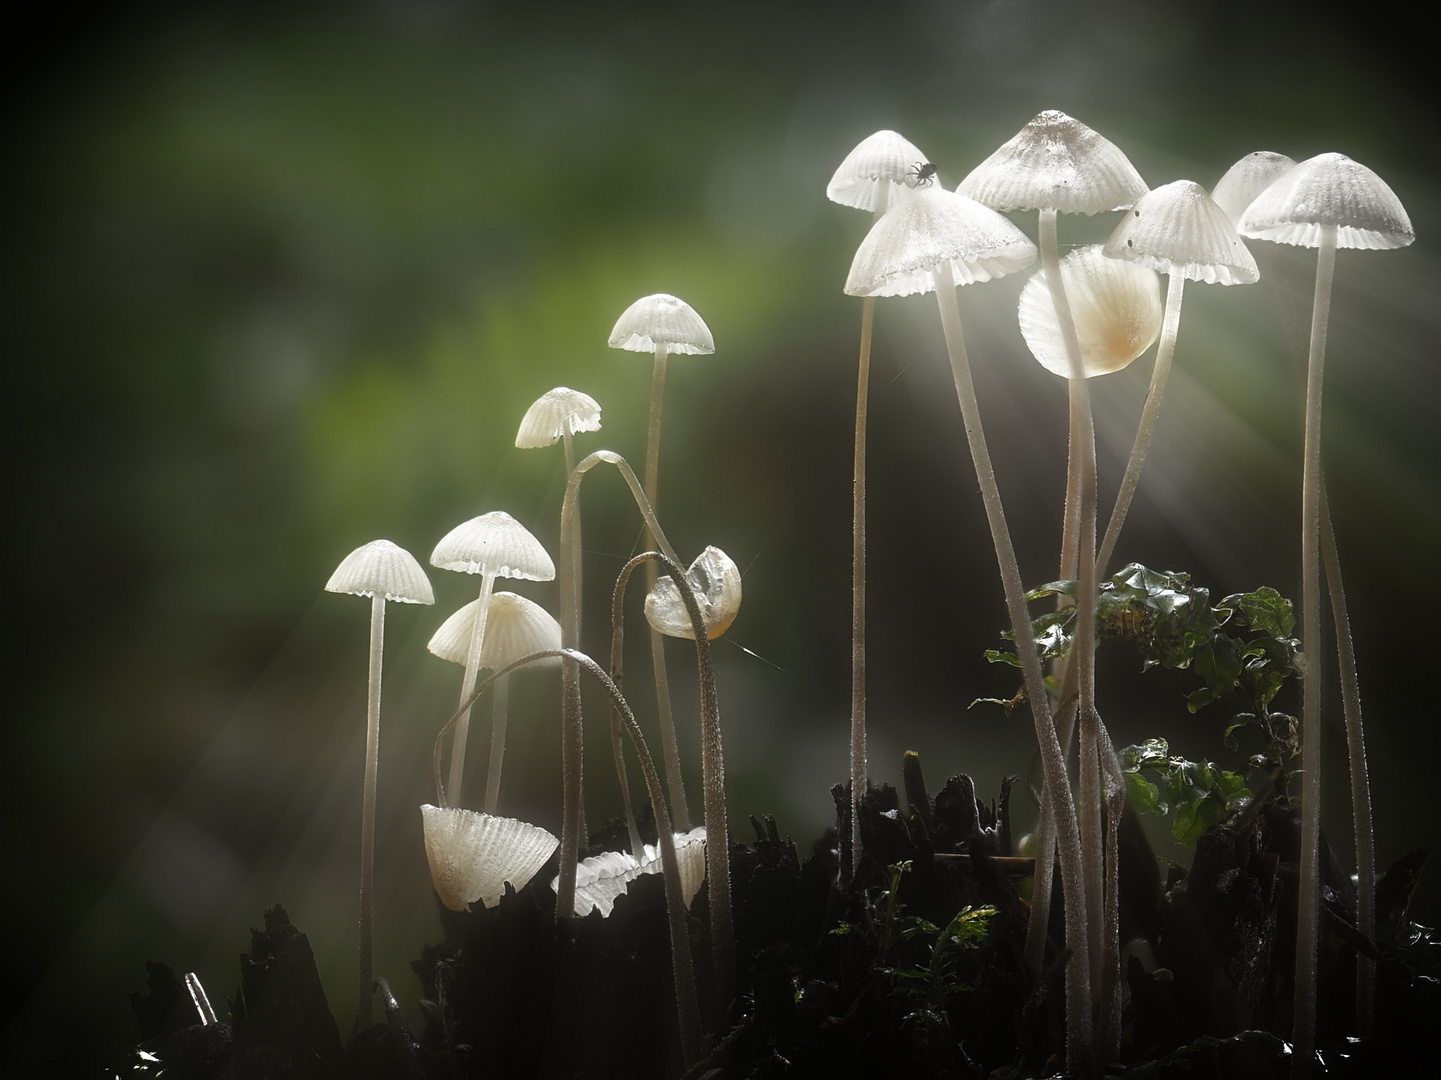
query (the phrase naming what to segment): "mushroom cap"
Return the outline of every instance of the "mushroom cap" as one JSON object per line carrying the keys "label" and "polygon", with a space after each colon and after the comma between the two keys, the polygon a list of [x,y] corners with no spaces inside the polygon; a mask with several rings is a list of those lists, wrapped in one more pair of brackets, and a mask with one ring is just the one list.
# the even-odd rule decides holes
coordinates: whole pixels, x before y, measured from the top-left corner
{"label": "mushroom cap", "polygon": [[[603,917],[609,917],[617,898],[628,891],[629,884],[642,874],[662,874],[662,860],[659,846],[646,844],[643,848],[643,858],[639,863],[630,852],[606,851],[578,862],[575,889],[575,913],[584,917],[593,909],[599,909]],[[705,827],[701,826],[683,834],[673,834],[681,880],[683,902],[689,907],[705,877]],[[559,875],[550,882],[552,890],[558,889]]]}
{"label": "mushroom cap", "polygon": [[1247,155],[1235,163],[1217,183],[1211,193],[1211,198],[1223,209],[1234,225],[1238,224],[1244,211],[1265,189],[1296,166],[1296,162],[1285,155],[1268,151],[1258,151]]}
{"label": "mushroom cap", "polygon": [[882,130],[869,136],[856,146],[840,164],[825,190],[828,200],[871,213],[875,208],[877,191],[882,183],[889,184],[887,205],[891,207],[914,190],[914,183],[907,183],[908,174],[913,176],[917,165],[926,163],[930,160],[912,143],[894,131]]}
{"label": "mushroom cap", "polygon": [[437,544],[430,561],[439,568],[473,574],[490,571],[502,577],[542,581],[554,580],[555,568],[550,557],[538,540],[505,511],[493,511],[470,520],[454,528]]}
{"label": "mushroom cap", "polygon": [[447,909],[465,911],[478,899],[487,907],[494,907],[503,895],[507,880],[518,892],[533,878],[560,842],[545,829],[517,820],[456,808],[444,808],[426,804],[421,807],[425,848],[434,886]]}
{"label": "mushroom cap", "polygon": [[[713,640],[724,634],[738,613],[742,596],[742,576],[736,564],[719,548],[709,545],[688,568],[687,574],[699,603],[708,638]],[[653,630],[668,636],[695,640],[694,628],[679,589],[670,575],[660,576],[644,600],[644,613]]]}
{"label": "mushroom cap", "polygon": [[970,198],[938,188],[920,189],[876,222],[858,249],[843,291],[850,296],[899,296],[935,291],[935,268],[949,261],[955,282],[960,286],[1001,276],[1029,265],[1036,257],[1036,247],[1012,222]]}
{"label": "mushroom cap", "polygon": [[[1090,245],[1071,252],[1059,266],[1078,336],[1084,372],[1088,378],[1120,370],[1142,354],[1159,335],[1163,317],[1159,277],[1154,270],[1135,262],[1105,258],[1100,245]],[[1034,356],[1047,370],[1069,379],[1071,371],[1044,268],[1033,275],[1021,292],[1018,315],[1021,332]]]}
{"label": "mushroom cap", "polygon": [[1375,172],[1339,153],[1326,153],[1303,161],[1260,194],[1243,213],[1239,229],[1246,236],[1303,247],[1320,247],[1321,225],[1335,226],[1337,248],[1390,249],[1407,246],[1416,238],[1408,214],[1390,187]]}
{"label": "mushroom cap", "polygon": [[958,192],[997,210],[1055,209],[1061,212],[1089,214],[1129,207],[1148,190],[1146,184],[1119,148],[1084,124],[1057,110],[1041,112],[974,170],[960,184]]}
{"label": "mushroom cap", "polygon": [[522,419],[515,442],[516,448],[538,448],[552,445],[565,435],[599,430],[601,409],[596,400],[581,392],[564,387],[558,387],[545,393],[530,406]]}
{"label": "mushroom cap", "polygon": [[354,550],[343,559],[325,586],[326,591],[372,597],[379,594],[387,601],[428,605],[434,603],[433,590],[425,572],[409,552],[388,540],[378,539]]}
{"label": "mushroom cap", "polygon": [[[501,591],[491,595],[479,667],[497,671],[532,653],[560,650],[562,638],[560,624],[537,603],[511,592]],[[447,618],[428,643],[428,650],[442,659],[461,665],[466,663],[480,600],[476,599],[463,606]],[[535,661],[534,666],[559,666],[559,657]]]}
{"label": "mushroom cap", "polygon": [[641,298],[628,307],[617,321],[608,341],[609,347],[640,352],[654,352],[657,346],[663,344],[668,354],[712,354],[715,348],[712,334],[702,319],[687,303],[669,294],[660,293]]}
{"label": "mushroom cap", "polygon": [[1224,211],[1207,194],[1199,184],[1180,179],[1148,192],[1127,212],[1104,246],[1104,255],[1139,262],[1159,272],[1181,276],[1187,279],[1224,285],[1255,283],[1259,276],[1256,263]]}

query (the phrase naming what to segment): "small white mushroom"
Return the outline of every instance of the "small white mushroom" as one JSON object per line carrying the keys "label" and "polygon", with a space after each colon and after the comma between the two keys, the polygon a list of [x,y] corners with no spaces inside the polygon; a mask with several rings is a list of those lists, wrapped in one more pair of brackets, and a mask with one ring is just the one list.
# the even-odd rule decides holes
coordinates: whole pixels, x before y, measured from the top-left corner
{"label": "small white mushroom", "polygon": [[[443,569],[482,575],[478,605],[459,699],[463,706],[473,693],[485,636],[490,598],[496,576],[547,582],[555,577],[555,565],[538,540],[512,517],[503,511],[493,511],[460,524],[438,543],[431,557],[432,564]],[[447,801],[451,806],[460,802],[470,711],[468,707],[457,722],[453,742]]]}
{"label": "small white mushroom", "polygon": [[[687,569],[687,575],[701,607],[708,638],[713,640],[723,635],[738,613],[742,596],[742,578],[738,567],[721,549],[709,545]],[[695,640],[695,631],[679,589],[669,574],[659,577],[645,598],[644,611],[647,621],[654,630],[666,636]]]}
{"label": "small white mushroom", "polygon": [[564,440],[567,474],[574,469],[572,434],[601,430],[601,410],[599,404],[587,394],[565,387],[557,387],[545,393],[530,406],[522,419],[515,441],[516,448],[539,448],[552,445],[559,440]]}
{"label": "small white mushroom", "polygon": [[503,895],[506,881],[519,892],[535,875],[558,846],[558,838],[541,828],[521,821],[455,808],[426,805],[421,806],[425,847],[434,885],[443,903],[451,910],[464,911],[478,899],[486,907],[494,907]]}
{"label": "small white mushroom", "polygon": [[359,1018],[362,1029],[371,1023],[373,914],[374,823],[376,795],[385,605],[386,601],[428,605],[434,602],[432,587],[422,568],[408,552],[383,538],[362,546],[344,558],[325,586],[326,591],[364,596],[371,598],[371,622],[366,751],[362,815],[359,968]]}
{"label": "small white mushroom", "polygon": [[1216,184],[1211,193],[1212,200],[1223,209],[1234,225],[1238,225],[1245,210],[1264,190],[1295,166],[1297,162],[1285,155],[1268,151],[1258,151],[1247,155],[1235,163]]}
{"label": "small white mushroom", "polygon": [[[615,901],[628,890],[629,885],[642,874],[662,874],[662,860],[659,846],[646,844],[643,848],[643,857],[639,860],[629,852],[607,851],[580,861],[577,865],[575,892],[575,914],[584,916],[597,908],[605,919],[612,913]],[[705,827],[701,826],[682,834],[672,834],[680,871],[682,895],[685,905],[689,907],[705,878]],[[558,889],[559,876],[551,881],[552,890]]]}
{"label": "small white mushroom", "polygon": [[898,133],[888,130],[881,130],[869,136],[856,146],[839,165],[827,186],[826,195],[830,201],[864,211],[880,214],[919,187],[929,186],[930,176],[923,177],[928,160],[922,151]]}

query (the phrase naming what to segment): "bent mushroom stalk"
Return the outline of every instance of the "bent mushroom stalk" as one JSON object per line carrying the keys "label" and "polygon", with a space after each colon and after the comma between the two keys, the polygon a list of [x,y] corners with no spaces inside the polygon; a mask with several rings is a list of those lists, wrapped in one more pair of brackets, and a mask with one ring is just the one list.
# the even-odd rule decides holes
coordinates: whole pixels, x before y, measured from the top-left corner
{"label": "bent mushroom stalk", "polygon": [[[1302,513],[1302,587],[1303,648],[1317,656],[1321,648],[1320,569],[1322,489],[1320,428],[1328,314],[1337,247],[1379,250],[1407,247],[1415,238],[1407,212],[1388,185],[1371,170],[1339,153],[1327,153],[1304,161],[1267,187],[1243,213],[1239,230],[1247,236],[1319,250],[1307,374]],[[1321,689],[1318,678],[1303,679],[1302,748],[1304,785],[1299,894],[1293,1074],[1309,1075],[1314,1054],[1320,875],[1318,852],[1321,780],[1320,723]],[[1358,895],[1366,907],[1357,918],[1371,923],[1370,934],[1374,933],[1374,875],[1373,839],[1357,830]],[[1369,804],[1359,712],[1347,711],[1347,733],[1352,755],[1353,802]],[[1361,860],[1371,863],[1371,874],[1360,875]],[[1355,814],[1369,820],[1369,810]]]}
{"label": "bent mushroom stalk", "polygon": [[[628,351],[652,353],[654,358],[645,468],[645,495],[651,507],[658,505],[658,462],[662,408],[667,355],[672,354],[698,355],[715,353],[713,336],[702,318],[687,303],[672,295],[661,293],[643,297],[628,307],[617,320],[608,341],[610,347]],[[689,816],[675,738],[662,636],[653,632],[650,639],[667,784],[676,820],[683,832],[689,828]],[[656,573],[653,563],[647,567],[647,587],[653,587]],[[652,533],[650,542],[659,543]]]}
{"label": "bent mushroom stalk", "polygon": [[435,603],[432,588],[422,568],[408,552],[387,540],[376,540],[352,552],[343,560],[325,586],[326,591],[370,597],[371,609],[366,751],[362,808],[361,873],[359,908],[359,955],[357,1028],[364,1030],[372,1024],[373,889],[375,820],[385,601],[428,605]]}
{"label": "bent mushroom stalk", "polygon": [[[875,298],[869,295],[863,299],[856,404],[853,467],[853,585],[850,774],[851,793],[850,872],[858,868],[861,856],[860,820],[857,808],[867,788],[866,716],[866,444],[869,378]],[[928,160],[916,146],[895,132],[883,129],[865,139],[841,162],[827,187],[827,197],[833,202],[872,212],[872,225],[880,219],[891,205],[922,184],[920,170]]]}
{"label": "bent mushroom stalk", "polygon": [[859,248],[845,286],[846,294],[887,296],[935,291],[966,433],[998,561],[1010,621],[1042,757],[1045,781],[1055,792],[1066,914],[1066,943],[1073,952],[1066,969],[1068,1067],[1075,1069],[1089,1067],[1092,1055],[1092,1005],[1086,900],[1082,874],[1081,847],[1070,787],[1057,738],[1018,567],[979,414],[955,294],[956,285],[988,280],[1022,268],[1036,260],[1036,248],[1015,226],[999,214],[964,196],[927,188],[878,221]]}

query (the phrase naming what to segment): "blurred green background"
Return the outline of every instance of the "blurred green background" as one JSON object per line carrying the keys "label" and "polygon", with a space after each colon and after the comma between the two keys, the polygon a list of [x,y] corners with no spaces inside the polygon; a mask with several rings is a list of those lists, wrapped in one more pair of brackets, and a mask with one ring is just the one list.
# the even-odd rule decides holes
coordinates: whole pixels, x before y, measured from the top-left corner
{"label": "blurred green background", "polygon": [[[1441,475],[1438,451],[1438,131],[1421,38],[1310,4],[1093,2],[497,5],[448,0],[51,8],[16,24],[5,70],[5,555],[13,608],[6,660],[4,1067],[27,1074],[92,1072],[132,1031],[126,992],[142,988],[147,956],[199,974],[214,1001],[234,993],[247,930],[278,900],[311,937],[343,1033],[351,1023],[367,605],[320,589],[347,551],[381,535],[425,558],[444,531],[479,512],[506,508],[554,550],[563,471],[560,452],[513,449],[520,415],[547,388],[569,384],[602,402],[604,429],[577,442],[643,460],[649,361],[605,348],[613,320],[637,296],[664,290],[688,299],[714,330],[717,354],[671,362],[661,463],[660,517],[684,557],[717,543],[745,570],[745,606],[717,649],[733,835],[767,812],[806,850],[832,818],[829,790],[847,771],[850,467],[858,305],[840,289],[868,219],[824,200],[825,181],[857,140],[889,126],[923,147],[949,187],[1043,107],[1067,110],[1118,143],[1152,186],[1185,176],[1209,186],[1243,153],[1342,151],[1378,170],[1409,208],[1420,240],[1402,252],[1340,254],[1332,313],[1325,428],[1330,482],[1366,694],[1380,866],[1436,836],[1434,647]],[[878,305],[871,434],[871,775],[898,783],[901,752],[919,749],[932,786],[965,769],[985,796],[1030,763],[1030,721],[966,703],[1016,689],[1010,673],[981,660],[1006,618],[931,297]],[[1176,370],[1121,556],[1192,573],[1217,596],[1267,583],[1297,595],[1299,400],[1277,298],[1289,296],[1307,323],[1314,259],[1257,243],[1259,286],[1188,288]],[[382,743],[376,962],[418,1022],[409,960],[439,934],[415,807],[432,798],[430,743],[453,707],[460,672],[423,648],[443,616],[473,596],[473,580],[435,570],[436,608],[390,608]],[[1026,580],[1054,577],[1064,473],[1065,386],[1030,359],[1014,325],[1021,275],[960,291],[983,410]],[[1188,716],[1182,675],[1139,675],[1137,658],[1113,647],[1101,669],[1101,706],[1119,744],[1162,733],[1184,755],[1221,757],[1226,704]],[[559,831],[556,675],[517,678],[502,810]],[[601,611],[611,575],[639,543],[639,522],[617,477],[597,472],[584,489],[588,607]],[[1149,375],[1150,356],[1095,385],[1104,507],[1110,507]],[[675,641],[670,656],[694,811],[699,812],[699,760],[690,647]],[[1340,850],[1351,848],[1339,707],[1327,717],[1327,825]],[[599,699],[590,699],[588,817],[619,813]],[[1063,245],[1104,239],[1112,216],[1060,223]],[[647,664],[637,652],[629,685],[648,726]],[[603,655],[607,630],[590,619],[584,645]],[[1418,902],[1432,918],[1439,906],[1433,876]],[[517,589],[553,608],[553,584]]]}

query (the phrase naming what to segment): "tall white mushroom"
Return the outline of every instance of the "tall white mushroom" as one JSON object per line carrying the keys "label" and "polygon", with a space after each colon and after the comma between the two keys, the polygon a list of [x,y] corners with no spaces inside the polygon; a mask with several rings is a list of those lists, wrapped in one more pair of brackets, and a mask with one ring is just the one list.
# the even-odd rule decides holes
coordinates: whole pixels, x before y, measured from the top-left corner
{"label": "tall white mushroom", "polygon": [[[560,624],[538,604],[514,593],[502,591],[492,595],[478,668],[498,671],[533,653],[558,651],[561,647]],[[485,814],[496,814],[506,742],[509,675],[500,675],[493,685],[493,726],[484,804]],[[480,600],[475,600],[457,610],[436,631],[427,646],[430,652],[443,659],[463,666],[467,660]],[[548,667],[559,667],[559,657],[536,662]]]}
{"label": "tall white mushroom", "polygon": [[563,441],[567,475],[574,469],[575,462],[571,437],[576,433],[596,431],[601,429],[601,410],[599,404],[587,394],[565,387],[557,387],[545,393],[530,406],[522,419],[515,441],[516,448],[539,448],[552,445],[557,441]]}
{"label": "tall white mushroom", "polygon": [[[1308,363],[1302,508],[1303,645],[1315,654],[1321,649],[1319,567],[1322,490],[1320,428],[1326,339],[1336,248],[1383,250],[1407,246],[1414,241],[1414,230],[1403,206],[1389,186],[1370,169],[1336,152],[1305,160],[1264,190],[1241,216],[1240,231],[1247,236],[1319,250]],[[1320,683],[1315,678],[1303,680],[1303,817],[1298,924],[1295,1014],[1296,1073],[1308,1072],[1314,1046],[1319,905]],[[1364,751],[1358,712],[1354,725],[1347,709],[1358,847],[1358,930],[1374,932],[1374,870],[1369,821],[1369,794],[1365,794]],[[1368,970],[1358,971],[1358,990],[1370,980]],[[1361,1002],[1369,1015],[1368,986]],[[1369,873],[1360,873],[1363,858],[1369,865]]]}
{"label": "tall white mushroom", "polygon": [[1049,703],[1017,562],[979,415],[955,293],[956,285],[989,280],[1025,267],[1036,260],[1036,248],[1008,219],[970,199],[935,188],[918,192],[878,221],[857,251],[845,287],[846,294],[885,296],[935,292],[966,432],[998,560],[1008,610],[1042,758],[1045,782],[1054,792],[1066,911],[1066,939],[1074,954],[1067,968],[1068,1053],[1076,1069],[1089,1062],[1091,998],[1085,891],[1082,878],[1080,840],[1065,765],[1050,714]]}
{"label": "tall white mushroom", "polygon": [[[496,577],[543,581],[554,580],[555,566],[539,541],[510,515],[502,511],[493,511],[465,522],[450,531],[437,545],[431,557],[431,564],[443,569],[481,575],[477,612],[465,665],[460,700],[463,706],[472,695],[479,667],[489,611],[489,602]],[[446,802],[453,807],[461,801],[465,751],[470,711],[467,707],[456,724]]]}
{"label": "tall white mushroom", "polygon": [[422,568],[408,552],[387,540],[380,539],[356,549],[343,560],[325,586],[326,591],[370,597],[371,615],[366,754],[363,792],[359,918],[358,1026],[364,1029],[371,1025],[373,913],[374,836],[385,601],[427,605],[435,603],[432,588]]}
{"label": "tall white mushroom", "polygon": [[[854,805],[865,795],[867,780],[866,724],[865,581],[866,559],[866,443],[869,374],[875,298],[868,296],[863,301],[857,388],[853,475],[853,576],[850,774],[852,799],[851,872],[859,865],[861,850],[859,816]],[[919,186],[931,186],[932,178],[921,179],[929,159],[912,143],[894,131],[882,130],[864,139],[844,158],[827,187],[828,200],[872,213],[873,226],[890,207]]]}
{"label": "tall white mushroom", "polygon": [[[668,293],[648,295],[634,302],[620,315],[607,342],[611,348],[653,354],[654,360],[644,480],[645,495],[653,511],[657,504],[658,458],[666,361],[669,354],[712,354],[715,350],[713,335],[701,317],[687,303]],[[690,826],[673,724],[664,656],[663,637],[652,631],[651,646],[667,788],[677,829],[686,832]],[[647,590],[654,586],[656,575],[654,563],[647,566]],[[649,545],[653,546],[656,538],[651,535]]]}

